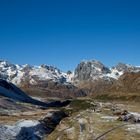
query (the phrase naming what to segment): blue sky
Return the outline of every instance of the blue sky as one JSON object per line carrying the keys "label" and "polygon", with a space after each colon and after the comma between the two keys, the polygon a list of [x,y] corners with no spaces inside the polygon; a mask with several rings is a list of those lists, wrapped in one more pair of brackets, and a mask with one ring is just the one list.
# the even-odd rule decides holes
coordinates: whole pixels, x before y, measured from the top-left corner
{"label": "blue sky", "polygon": [[0,59],[8,60],[14,63],[24,64],[27,63],[34,65],[34,64],[38,65],[44,63],[56,66],[65,71],[71,69],[69,70],[73,70],[78,63],[82,60],[89,59],[96,59],[101,61],[105,64],[109,66],[115,65],[116,63],[121,62],[128,63],[134,65],[140,65],[140,7],[140,0],[71,0],[5,0],[0,2]]}

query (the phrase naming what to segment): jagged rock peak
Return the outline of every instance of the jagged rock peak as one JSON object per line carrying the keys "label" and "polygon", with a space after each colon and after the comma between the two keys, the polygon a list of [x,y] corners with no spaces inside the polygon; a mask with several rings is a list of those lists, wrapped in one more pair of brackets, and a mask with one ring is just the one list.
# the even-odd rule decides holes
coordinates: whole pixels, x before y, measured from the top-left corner
{"label": "jagged rock peak", "polygon": [[100,61],[94,60],[90,60],[88,61],[80,61],[82,62],[78,65],[81,69],[85,67],[91,67],[92,69],[96,69],[98,71],[102,71],[104,73],[108,73],[110,71],[108,67],[107,67],[102,63]]}
{"label": "jagged rock peak", "polygon": [[129,65],[131,64],[119,63],[115,66],[111,68],[114,69],[115,69],[119,71],[120,73],[120,71],[125,72],[136,72],[140,71],[140,67]]}
{"label": "jagged rock peak", "polygon": [[107,74],[111,72],[110,69],[103,64],[99,61],[95,60],[91,60],[89,61],[83,61],[79,64],[78,65],[76,69],[75,70],[75,80],[81,80],[79,81],[88,80],[92,80],[97,78],[98,77],[104,75],[102,74]]}
{"label": "jagged rock peak", "polygon": [[0,64],[0,78],[6,80],[7,80],[13,83],[18,84],[22,84],[26,82],[26,83],[35,84],[41,81],[45,81],[50,80],[60,82],[67,82],[67,74],[63,72],[57,68],[52,66],[49,66],[45,64],[43,64],[40,66],[32,66],[28,64],[24,65],[16,65],[11,63],[7,61],[2,61],[1,59]]}

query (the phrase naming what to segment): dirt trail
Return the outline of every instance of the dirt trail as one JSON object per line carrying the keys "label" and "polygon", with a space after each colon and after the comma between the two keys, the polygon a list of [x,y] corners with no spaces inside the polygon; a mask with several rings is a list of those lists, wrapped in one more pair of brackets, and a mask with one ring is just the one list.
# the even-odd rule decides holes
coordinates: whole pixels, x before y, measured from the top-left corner
{"label": "dirt trail", "polygon": [[124,124],[117,126],[105,132],[93,140],[99,140],[100,139],[109,133],[115,130],[124,126],[129,125],[127,124]]}

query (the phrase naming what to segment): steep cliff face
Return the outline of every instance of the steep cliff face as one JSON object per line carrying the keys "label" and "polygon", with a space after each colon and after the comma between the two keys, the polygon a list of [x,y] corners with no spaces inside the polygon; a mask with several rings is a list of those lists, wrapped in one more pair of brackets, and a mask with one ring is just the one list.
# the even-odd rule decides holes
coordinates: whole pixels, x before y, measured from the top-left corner
{"label": "steep cliff face", "polygon": [[77,82],[83,81],[87,81],[98,80],[96,79],[101,78],[103,77],[107,74],[111,73],[112,72],[108,69],[110,68],[108,68],[100,62],[98,61],[93,60],[91,61],[84,61],[79,64],[78,65],[76,69],[75,70],[74,81]]}
{"label": "steep cliff face", "polygon": [[140,71],[140,67],[137,67],[121,63],[120,63],[115,66],[111,68],[109,68],[103,64],[99,61],[91,60],[93,61],[83,61],[79,64],[78,65],[75,70],[74,75],[73,82],[76,83],[80,83],[86,81],[86,82],[89,81],[97,81],[99,79],[107,80],[110,81],[112,79],[116,79],[116,80],[122,75],[127,72],[136,72]]}

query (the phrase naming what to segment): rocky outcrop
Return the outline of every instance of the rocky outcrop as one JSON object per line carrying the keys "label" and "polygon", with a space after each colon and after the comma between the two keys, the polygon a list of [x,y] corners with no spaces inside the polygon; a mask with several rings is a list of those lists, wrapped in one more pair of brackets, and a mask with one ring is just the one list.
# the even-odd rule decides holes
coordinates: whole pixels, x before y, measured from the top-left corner
{"label": "rocky outcrop", "polygon": [[140,71],[140,67],[133,66],[131,65],[120,63],[119,62],[116,66],[112,67],[112,69],[116,69],[117,71],[125,73],[128,72],[136,72]]}
{"label": "rocky outcrop", "polygon": [[98,61],[93,60],[91,61],[84,61],[79,64],[78,65],[76,69],[75,68],[74,82],[89,81],[97,80],[99,78],[105,77],[103,76],[111,72],[109,69],[110,68],[108,68],[100,62]]}

